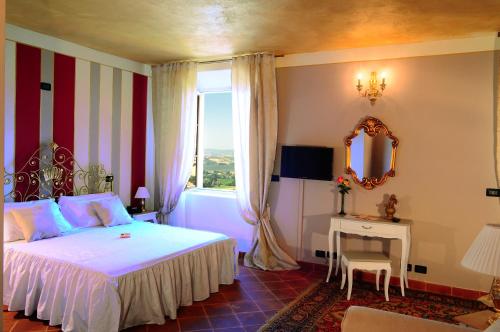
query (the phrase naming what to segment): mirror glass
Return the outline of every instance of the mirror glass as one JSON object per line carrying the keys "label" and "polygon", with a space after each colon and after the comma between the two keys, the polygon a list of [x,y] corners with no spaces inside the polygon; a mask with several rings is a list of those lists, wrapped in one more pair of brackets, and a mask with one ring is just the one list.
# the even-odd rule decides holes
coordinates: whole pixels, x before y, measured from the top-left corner
{"label": "mirror glass", "polygon": [[398,140],[379,119],[369,117],[361,122],[354,130],[350,136],[346,138],[346,165],[347,173],[352,175],[354,181],[367,189],[372,189],[376,186],[384,183],[388,177],[395,175],[395,154]]}
{"label": "mirror glass", "polygon": [[359,133],[352,141],[351,150],[351,167],[356,173],[359,178],[372,178],[370,177],[380,178],[391,169],[392,140],[383,134],[379,133],[373,137],[368,136],[363,129]]}

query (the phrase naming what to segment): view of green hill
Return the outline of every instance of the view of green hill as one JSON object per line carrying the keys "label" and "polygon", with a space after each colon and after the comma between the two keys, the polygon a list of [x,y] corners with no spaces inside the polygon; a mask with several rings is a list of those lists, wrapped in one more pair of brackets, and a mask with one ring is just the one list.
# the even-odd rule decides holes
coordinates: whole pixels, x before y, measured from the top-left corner
{"label": "view of green hill", "polygon": [[[203,164],[203,187],[208,188],[230,190],[234,190],[235,186],[234,161],[234,154],[233,150],[206,149]],[[192,187],[196,182],[196,178],[193,174],[189,181],[191,185],[188,184],[188,187]]]}

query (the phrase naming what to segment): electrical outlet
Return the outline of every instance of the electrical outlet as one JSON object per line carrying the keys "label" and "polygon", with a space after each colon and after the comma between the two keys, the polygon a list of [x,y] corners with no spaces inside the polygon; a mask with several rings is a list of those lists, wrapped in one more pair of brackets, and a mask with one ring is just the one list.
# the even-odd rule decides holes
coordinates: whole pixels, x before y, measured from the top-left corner
{"label": "electrical outlet", "polygon": [[325,256],[326,252],[322,250],[316,250],[315,253],[315,257],[319,257],[322,258],[327,257]]}
{"label": "electrical outlet", "polygon": [[419,265],[415,265],[415,269],[414,270],[416,273],[427,274],[427,267],[425,266]]}
{"label": "electrical outlet", "polygon": [[[316,250],[315,253],[315,257],[325,258],[329,258],[330,256],[328,251],[320,250]],[[336,259],[337,255],[335,251],[332,258]]]}
{"label": "electrical outlet", "polygon": [[500,189],[492,188],[487,188],[486,191],[486,196],[493,197],[500,197]]}
{"label": "electrical outlet", "polygon": [[412,264],[407,264],[407,271],[410,272],[412,271]]}

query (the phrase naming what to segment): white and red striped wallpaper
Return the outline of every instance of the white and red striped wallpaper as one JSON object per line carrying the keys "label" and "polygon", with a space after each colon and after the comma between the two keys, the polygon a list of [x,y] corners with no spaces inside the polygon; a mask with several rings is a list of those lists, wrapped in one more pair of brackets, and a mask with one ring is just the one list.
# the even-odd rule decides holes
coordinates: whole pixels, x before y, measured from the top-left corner
{"label": "white and red striped wallpaper", "polygon": [[[138,186],[147,186],[151,194],[154,195],[153,185],[154,171],[154,151],[151,103],[150,78],[141,74],[27,45],[7,40],[5,52],[6,65],[5,72],[5,169],[10,172],[19,169],[40,145],[52,141],[71,150],[80,166],[85,168],[90,164],[103,164],[106,170],[115,176],[114,191],[121,197],[125,204],[129,204]],[[51,84],[51,91],[42,90],[40,86],[41,81]],[[151,208],[154,199],[147,201]]]}

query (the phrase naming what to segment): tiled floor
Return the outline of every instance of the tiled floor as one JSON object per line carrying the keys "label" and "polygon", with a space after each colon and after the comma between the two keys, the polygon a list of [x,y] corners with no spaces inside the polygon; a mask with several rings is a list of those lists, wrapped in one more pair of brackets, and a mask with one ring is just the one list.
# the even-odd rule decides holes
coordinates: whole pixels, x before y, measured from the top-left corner
{"label": "tiled floor", "polygon": [[[148,325],[131,328],[126,331],[163,331],[215,331],[220,332],[255,331],[279,310],[295,298],[304,290],[313,283],[325,277],[326,273],[322,266],[310,264],[297,271],[281,272],[265,272],[240,266],[240,275],[233,285],[221,286],[220,292],[212,294],[210,298],[201,302],[196,302],[191,306],[179,308],[177,320],[167,320],[167,324],[161,326],[155,325]],[[21,313],[7,312],[4,306],[4,331],[16,332],[41,331],[58,331],[58,327],[51,327],[45,322],[26,317]]]}

